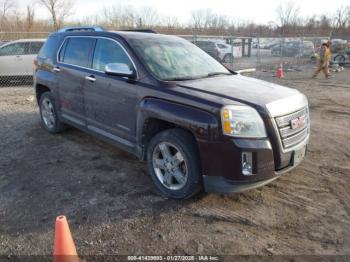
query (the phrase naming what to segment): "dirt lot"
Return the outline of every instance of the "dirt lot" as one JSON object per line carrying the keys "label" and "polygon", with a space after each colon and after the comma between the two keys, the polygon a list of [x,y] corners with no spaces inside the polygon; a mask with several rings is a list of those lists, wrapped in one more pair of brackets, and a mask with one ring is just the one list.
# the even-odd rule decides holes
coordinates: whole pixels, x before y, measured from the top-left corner
{"label": "dirt lot", "polygon": [[57,215],[64,214],[68,217],[80,255],[103,254],[213,254],[269,255],[273,254],[296,255],[335,255],[350,255],[350,85],[350,70],[335,74],[335,78],[326,80],[322,78],[310,80],[311,67],[302,72],[288,72],[285,79],[275,79],[270,71],[257,73],[253,76],[296,88],[308,95],[312,116],[312,136],[306,160],[297,169],[265,187],[236,195],[225,196],[203,194],[187,201],[174,201],[160,197],[147,173],[145,164],[138,162],[134,157],[77,130],[71,129],[60,135],[49,135],[40,125],[37,106],[32,99],[33,92],[32,88],[0,88],[0,254],[52,254],[54,220]]}

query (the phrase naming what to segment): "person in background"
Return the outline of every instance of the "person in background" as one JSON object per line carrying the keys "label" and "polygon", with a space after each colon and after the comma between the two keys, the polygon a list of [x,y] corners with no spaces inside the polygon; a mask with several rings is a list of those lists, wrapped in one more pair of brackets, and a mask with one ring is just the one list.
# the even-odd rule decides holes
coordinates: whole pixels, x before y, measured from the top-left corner
{"label": "person in background", "polygon": [[330,77],[329,68],[329,63],[331,58],[331,54],[329,48],[327,47],[327,43],[323,43],[319,52],[318,59],[317,68],[312,77],[315,78],[322,70],[325,75],[326,79]]}
{"label": "person in background", "polygon": [[[332,44],[331,40],[328,40],[327,42],[327,46],[329,53],[330,59],[331,61],[332,53]],[[328,73],[330,76],[330,72],[329,68],[330,64],[330,60],[328,63]]]}

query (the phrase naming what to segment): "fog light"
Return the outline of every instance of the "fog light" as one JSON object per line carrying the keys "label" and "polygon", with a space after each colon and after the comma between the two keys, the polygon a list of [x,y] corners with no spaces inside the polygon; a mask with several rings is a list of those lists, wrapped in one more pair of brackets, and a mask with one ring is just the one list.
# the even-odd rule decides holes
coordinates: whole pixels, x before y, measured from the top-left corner
{"label": "fog light", "polygon": [[253,174],[253,160],[252,153],[250,152],[243,152],[242,155],[242,171],[243,175],[248,176],[254,175]]}

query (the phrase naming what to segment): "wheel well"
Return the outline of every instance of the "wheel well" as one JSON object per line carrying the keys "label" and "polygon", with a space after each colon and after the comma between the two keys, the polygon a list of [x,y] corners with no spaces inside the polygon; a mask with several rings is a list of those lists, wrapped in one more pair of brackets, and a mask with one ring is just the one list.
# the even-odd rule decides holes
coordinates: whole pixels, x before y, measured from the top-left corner
{"label": "wheel well", "polygon": [[178,128],[182,129],[188,132],[194,137],[193,133],[186,129],[173,123],[162,120],[161,120],[154,118],[149,118],[144,124],[142,134],[142,144],[143,150],[142,159],[146,161],[147,153],[147,148],[149,143],[154,136],[159,133],[165,130],[171,129]]}
{"label": "wheel well", "polygon": [[47,87],[43,85],[38,84],[37,86],[36,84],[36,97],[38,102],[39,102],[42,94],[46,92],[50,92],[50,89]]}

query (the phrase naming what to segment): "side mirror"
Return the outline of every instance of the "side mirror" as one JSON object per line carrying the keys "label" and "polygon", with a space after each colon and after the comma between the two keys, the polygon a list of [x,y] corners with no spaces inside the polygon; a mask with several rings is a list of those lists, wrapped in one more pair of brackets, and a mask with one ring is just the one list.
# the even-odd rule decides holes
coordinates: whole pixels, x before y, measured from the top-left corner
{"label": "side mirror", "polygon": [[128,65],[123,63],[110,63],[105,66],[105,73],[111,75],[123,77],[126,77],[134,79],[136,76],[136,74],[134,70],[130,69]]}

